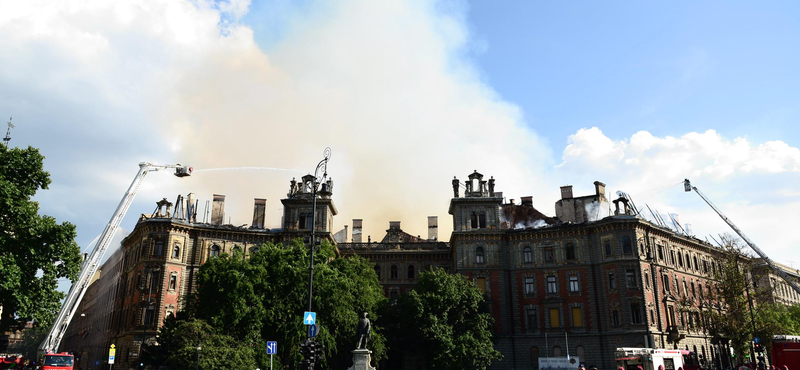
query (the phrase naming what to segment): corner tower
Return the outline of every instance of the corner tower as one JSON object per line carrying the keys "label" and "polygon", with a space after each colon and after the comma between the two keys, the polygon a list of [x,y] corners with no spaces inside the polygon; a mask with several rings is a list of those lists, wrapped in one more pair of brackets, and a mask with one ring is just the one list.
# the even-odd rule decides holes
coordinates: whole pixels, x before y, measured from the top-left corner
{"label": "corner tower", "polygon": [[[450,203],[449,212],[453,217],[453,231],[450,241],[454,270],[470,279],[487,298],[491,306],[491,312],[494,319],[494,332],[500,336],[511,330],[507,313],[501,307],[508,307],[508,280],[503,278],[507,262],[507,249],[503,239],[503,232],[501,228],[500,209],[503,200],[502,193],[495,192],[495,179],[484,180],[483,174],[474,171],[463,184],[455,176],[452,182],[454,195]],[[464,197],[460,196],[461,187],[464,191]]]}
{"label": "corner tower", "polygon": [[[293,178],[290,182],[290,191],[285,199],[280,200],[284,207],[282,227],[289,240],[311,232],[314,195],[313,188],[315,180],[314,176],[309,174],[302,177],[300,183]],[[332,241],[333,223],[333,218],[338,212],[331,197],[333,185],[332,178],[321,184],[316,193],[315,233],[322,237]]]}

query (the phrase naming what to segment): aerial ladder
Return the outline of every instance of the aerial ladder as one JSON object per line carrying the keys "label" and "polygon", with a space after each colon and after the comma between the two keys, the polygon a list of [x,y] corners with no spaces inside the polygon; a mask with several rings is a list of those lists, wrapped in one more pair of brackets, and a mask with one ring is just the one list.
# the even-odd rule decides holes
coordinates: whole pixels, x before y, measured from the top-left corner
{"label": "aerial ladder", "polygon": [[140,186],[148,172],[175,168],[175,176],[180,177],[190,176],[193,171],[192,167],[177,164],[171,165],[157,165],[145,162],[140,162],[139,170],[108,223],[99,237],[97,243],[84,261],[78,278],[71,287],[56,319],[44,340],[39,347],[39,353],[43,355],[56,352],[65,333],[79,305],[91,282],[92,277],[96,272],[102,259],[132,202]]}
{"label": "aerial ladder", "polygon": [[686,179],[684,181],[684,186],[685,192],[690,192],[693,190],[725,221],[742,239],[753,251],[761,257],[770,268],[774,271],[793,289],[800,295],[800,288],[784,271],[784,270],[775,265],[769,257],[753,242],[728,218],[701,192],[696,187],[691,185],[690,180]]}

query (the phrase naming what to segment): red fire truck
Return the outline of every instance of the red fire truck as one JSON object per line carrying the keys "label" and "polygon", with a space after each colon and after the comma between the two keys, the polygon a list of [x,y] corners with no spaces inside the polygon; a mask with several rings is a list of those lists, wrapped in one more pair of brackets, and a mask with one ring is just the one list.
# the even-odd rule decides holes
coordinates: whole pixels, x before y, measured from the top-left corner
{"label": "red fire truck", "polygon": [[53,353],[45,354],[44,359],[42,365],[43,365],[42,370],[73,370],[74,358],[72,354],[65,352],[60,353]]}
{"label": "red fire truck", "polygon": [[616,353],[616,361],[619,366],[626,370],[637,370],[640,365],[643,370],[658,370],[661,366],[665,370],[675,370],[679,369],[688,370],[702,370],[695,353],[691,351],[676,349],[677,350],[642,348],[617,348]]}
{"label": "red fire truck", "polygon": [[786,365],[790,369],[800,369],[800,336],[774,335],[772,343],[772,348],[771,352],[772,356],[772,364],[781,369]]}

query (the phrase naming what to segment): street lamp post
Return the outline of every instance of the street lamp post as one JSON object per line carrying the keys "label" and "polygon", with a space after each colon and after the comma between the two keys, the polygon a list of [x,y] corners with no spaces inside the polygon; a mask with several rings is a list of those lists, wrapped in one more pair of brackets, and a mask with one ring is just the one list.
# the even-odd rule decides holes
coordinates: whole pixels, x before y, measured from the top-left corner
{"label": "street lamp post", "polygon": [[[316,243],[315,235],[316,221],[317,187],[319,183],[323,183],[327,176],[327,164],[331,154],[330,148],[326,148],[324,151],[324,158],[318,164],[315,171],[314,179],[312,185],[312,198],[313,202],[312,204],[311,237],[309,249],[310,249],[309,285],[308,311],[312,312],[313,281],[314,259],[314,251]],[[318,178],[318,173],[321,168],[324,171],[321,179]]]}
{"label": "street lamp post", "polygon": [[198,341],[198,345],[196,349],[197,349],[196,366],[196,370],[200,369],[199,368],[199,360],[201,348],[201,343],[202,342]]}

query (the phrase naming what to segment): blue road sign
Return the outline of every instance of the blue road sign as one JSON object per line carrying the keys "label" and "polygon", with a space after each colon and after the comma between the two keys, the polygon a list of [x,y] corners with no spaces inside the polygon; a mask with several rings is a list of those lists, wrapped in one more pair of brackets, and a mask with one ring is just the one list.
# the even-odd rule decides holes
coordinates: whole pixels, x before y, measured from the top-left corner
{"label": "blue road sign", "polygon": [[316,314],[315,312],[304,312],[303,317],[303,321],[305,325],[313,325],[315,324],[315,320]]}
{"label": "blue road sign", "polygon": [[277,342],[275,341],[268,341],[267,346],[267,354],[268,354],[272,355],[277,354]]}
{"label": "blue road sign", "polygon": [[759,344],[760,342],[760,338],[758,337],[754,337],[753,341],[755,344]]}
{"label": "blue road sign", "polygon": [[319,331],[319,325],[315,323],[315,324],[309,326],[308,329],[308,336],[312,338],[316,337]]}

